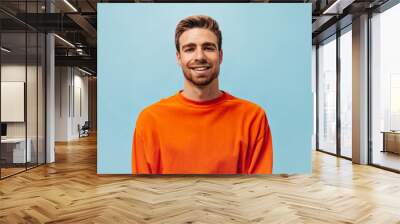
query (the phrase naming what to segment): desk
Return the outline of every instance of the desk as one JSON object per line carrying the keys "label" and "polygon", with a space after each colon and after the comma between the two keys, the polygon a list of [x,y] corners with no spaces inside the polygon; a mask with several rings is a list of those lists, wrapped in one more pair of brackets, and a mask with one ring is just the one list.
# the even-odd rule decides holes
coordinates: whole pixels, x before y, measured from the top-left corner
{"label": "desk", "polygon": [[[5,139],[1,139],[2,148],[2,152],[1,153],[3,158],[5,158],[7,162],[12,163],[20,163],[31,162],[31,143],[32,143],[30,138],[27,139],[28,144],[26,145],[28,146],[26,152],[25,149],[25,138],[7,138]],[[27,158],[27,161],[24,160]],[[4,156],[2,155],[5,154]]]}
{"label": "desk", "polygon": [[383,151],[381,152],[390,152],[400,154],[400,131],[385,131],[380,133],[383,133]]}

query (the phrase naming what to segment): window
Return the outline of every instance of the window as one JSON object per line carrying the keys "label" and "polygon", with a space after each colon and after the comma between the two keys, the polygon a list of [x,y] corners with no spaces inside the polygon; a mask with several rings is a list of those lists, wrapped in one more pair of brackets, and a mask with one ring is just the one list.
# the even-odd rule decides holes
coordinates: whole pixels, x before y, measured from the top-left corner
{"label": "window", "polygon": [[399,61],[400,55],[400,34],[398,31],[398,24],[400,24],[400,3],[382,13],[374,15],[371,20],[372,59],[371,86],[371,121],[372,153],[371,155],[373,164],[397,170],[400,170],[400,65]]}
{"label": "window", "polygon": [[336,153],[336,40],[336,36],[333,36],[324,43],[318,46],[318,52],[318,117],[318,149],[332,153]]}
{"label": "window", "polygon": [[345,157],[352,158],[352,37],[351,26],[350,26],[342,31],[340,38],[340,123],[340,144],[341,142],[340,150],[340,154]]}

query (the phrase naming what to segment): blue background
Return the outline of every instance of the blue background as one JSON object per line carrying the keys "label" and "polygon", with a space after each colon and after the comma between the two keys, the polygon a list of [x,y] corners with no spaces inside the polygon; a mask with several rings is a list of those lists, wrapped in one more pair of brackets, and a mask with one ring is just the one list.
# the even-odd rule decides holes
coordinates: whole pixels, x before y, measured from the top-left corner
{"label": "blue background", "polygon": [[262,106],[266,111],[272,132],[274,156],[273,173],[311,173],[311,141],[313,122],[311,79],[311,4],[266,4],[260,3],[228,4],[148,4],[111,4],[103,3],[98,5],[98,120],[97,170],[99,174],[131,174],[131,148],[133,132],[137,115],[145,107],[175,93],[183,87],[183,75],[175,57],[174,31],[178,22],[185,17],[195,14],[209,15],[218,21],[223,37],[222,47],[224,54],[220,75],[220,87],[231,94],[254,102]]}

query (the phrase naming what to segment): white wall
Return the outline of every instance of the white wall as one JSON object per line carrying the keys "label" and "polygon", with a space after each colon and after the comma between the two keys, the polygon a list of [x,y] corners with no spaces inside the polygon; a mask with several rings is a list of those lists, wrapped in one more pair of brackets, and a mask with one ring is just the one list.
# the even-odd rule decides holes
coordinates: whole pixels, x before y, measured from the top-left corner
{"label": "white wall", "polygon": [[[36,137],[36,122],[37,118],[36,111],[37,104],[36,93],[36,66],[29,66],[25,67],[25,65],[11,64],[6,64],[1,66],[1,81],[15,81],[26,82],[25,78],[27,69],[28,86],[27,91],[27,109],[28,131],[28,137],[30,137],[29,134],[34,132]],[[25,137],[25,122],[7,122],[7,137]],[[41,73],[41,69],[39,67],[39,73]],[[6,108],[2,108],[2,110],[6,110]],[[43,105],[39,105],[40,108]]]}
{"label": "white wall", "polygon": [[56,67],[55,100],[55,121],[56,125],[55,138],[56,141],[67,141],[79,138],[78,128],[78,124],[83,125],[88,119],[88,77],[75,68],[69,67]]}
{"label": "white wall", "polygon": [[[7,137],[12,138],[24,138],[26,134],[31,144],[32,158],[34,158],[32,161],[36,162],[37,154],[38,153],[39,163],[44,163],[44,149],[45,141],[44,137],[45,133],[44,127],[45,123],[44,112],[44,94],[45,90],[42,70],[42,66],[36,67],[29,64],[26,68],[25,64],[20,64],[15,63],[11,64],[3,64],[1,67],[1,82],[12,82],[16,81],[26,83],[26,105],[22,109],[24,114],[26,110],[27,120],[22,122],[7,122]],[[3,111],[11,108],[1,108]],[[1,97],[7,97],[6,95]]]}
{"label": "white wall", "polygon": [[69,68],[65,67],[56,67],[55,70],[55,141],[67,141],[69,137],[68,136],[68,131],[69,127],[68,124],[69,110],[69,104],[68,102],[69,98],[68,94],[69,90],[70,79]]}
{"label": "white wall", "polygon": [[[85,122],[86,121],[88,121],[88,77],[86,76],[81,76],[81,74],[78,70],[74,70],[74,74],[75,73],[73,82],[74,90],[73,94],[75,95],[70,99],[74,99],[74,102],[71,102],[71,107],[73,104],[73,108],[71,108],[72,113],[71,116],[71,130],[70,135],[71,133],[72,138],[78,138],[79,136],[78,127],[78,123],[81,127]],[[79,72],[77,75],[77,71]]]}
{"label": "white wall", "polygon": [[[24,63],[24,65],[14,64],[11,64],[7,65],[2,65],[1,68],[1,81],[18,81],[25,82],[26,68]],[[7,123],[7,137],[25,137],[25,123],[23,122],[9,122],[11,123]],[[29,71],[33,69],[33,67],[32,66],[28,66],[28,74],[32,74]],[[5,110],[7,108],[1,108],[1,110]]]}

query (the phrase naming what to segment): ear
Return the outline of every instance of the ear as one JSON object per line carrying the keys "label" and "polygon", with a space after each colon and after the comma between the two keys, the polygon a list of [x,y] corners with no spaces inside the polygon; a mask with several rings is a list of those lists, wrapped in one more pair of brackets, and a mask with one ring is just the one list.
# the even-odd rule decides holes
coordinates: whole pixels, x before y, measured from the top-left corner
{"label": "ear", "polygon": [[181,66],[182,66],[181,57],[180,53],[179,52],[178,50],[176,53],[176,57],[177,63]]}
{"label": "ear", "polygon": [[223,58],[223,51],[222,48],[219,52],[220,62],[218,63],[222,64]]}

